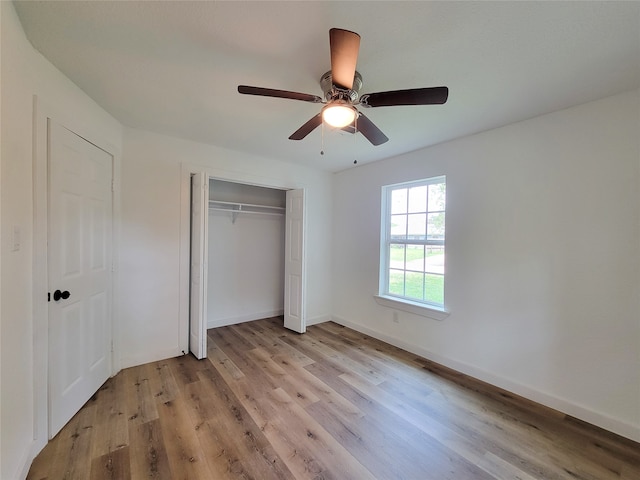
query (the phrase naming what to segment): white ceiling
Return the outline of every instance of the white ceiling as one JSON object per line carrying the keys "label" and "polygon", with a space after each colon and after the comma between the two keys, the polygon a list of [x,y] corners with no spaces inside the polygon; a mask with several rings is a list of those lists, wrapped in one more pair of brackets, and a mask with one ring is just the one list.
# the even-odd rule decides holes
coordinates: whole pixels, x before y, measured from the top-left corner
{"label": "white ceiling", "polygon": [[[14,3],[28,38],[38,50],[107,111],[125,125],[333,171],[351,167],[354,159],[363,164],[640,87],[640,2],[358,2],[354,1],[290,2],[184,2],[19,1]],[[375,148],[360,135],[324,130],[324,156],[320,155],[322,136],[320,127],[302,141],[288,141],[288,136],[319,111],[320,105],[289,100],[240,95],[235,88],[242,84],[322,95],[318,80],[330,67],[328,32],[331,27],[349,29],[362,35],[358,68],[365,81],[361,93],[445,85],[451,90],[446,105],[367,108],[364,112],[391,140]]]}

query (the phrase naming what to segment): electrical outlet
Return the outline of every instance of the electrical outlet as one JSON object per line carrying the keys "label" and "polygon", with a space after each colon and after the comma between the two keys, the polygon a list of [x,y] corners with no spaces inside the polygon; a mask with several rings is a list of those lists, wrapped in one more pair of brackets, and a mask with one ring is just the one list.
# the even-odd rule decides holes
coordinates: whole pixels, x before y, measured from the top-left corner
{"label": "electrical outlet", "polygon": [[395,311],[393,313],[393,323],[399,324],[399,320],[398,313],[399,312]]}

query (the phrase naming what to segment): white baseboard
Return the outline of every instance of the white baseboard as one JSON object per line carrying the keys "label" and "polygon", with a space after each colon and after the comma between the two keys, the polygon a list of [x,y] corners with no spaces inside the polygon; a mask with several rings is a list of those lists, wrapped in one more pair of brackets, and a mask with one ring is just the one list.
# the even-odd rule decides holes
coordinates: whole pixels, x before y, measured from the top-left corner
{"label": "white baseboard", "polygon": [[326,315],[321,315],[316,317],[310,318],[306,320],[306,327],[322,323],[329,321],[333,320],[332,319],[331,315],[325,314]]}
{"label": "white baseboard", "polygon": [[176,357],[189,353],[188,349],[183,352],[179,347],[169,349],[167,350],[161,350],[134,355],[130,355],[120,358],[120,364],[122,370],[130,367],[142,365],[144,364]]}
{"label": "white baseboard", "polygon": [[360,332],[459,372],[513,393],[581,420],[640,443],[640,426],[633,425],[599,412],[593,410],[571,401],[535,389],[523,384],[502,377],[469,364],[441,356],[421,347],[381,332],[372,329],[364,325],[334,315],[331,320],[339,324]]}
{"label": "white baseboard", "polygon": [[270,311],[247,314],[239,316],[228,317],[219,319],[209,319],[207,323],[207,328],[214,328],[236,324],[251,321],[283,315],[284,311],[282,309]]}
{"label": "white baseboard", "polygon": [[48,443],[45,441],[43,446],[41,442],[34,440],[25,450],[22,455],[20,460],[17,465],[18,470],[15,472],[17,475],[11,478],[22,479],[26,479],[32,463],[35,458],[46,445]]}

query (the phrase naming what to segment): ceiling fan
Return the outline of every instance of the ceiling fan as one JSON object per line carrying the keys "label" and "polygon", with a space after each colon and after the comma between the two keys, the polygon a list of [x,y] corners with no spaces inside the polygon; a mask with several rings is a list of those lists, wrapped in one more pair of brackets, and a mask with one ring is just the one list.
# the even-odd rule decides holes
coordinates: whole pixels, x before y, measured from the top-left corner
{"label": "ceiling fan", "polygon": [[332,126],[351,133],[361,132],[375,147],[388,141],[386,135],[355,107],[374,107],[408,105],[423,105],[444,104],[448,97],[448,88],[444,86],[390,91],[364,94],[360,96],[360,90],[362,86],[362,75],[356,71],[356,66],[360,42],[360,34],[343,29],[331,28],[330,33],[331,70],[322,75],[320,83],[325,99],[316,95],[244,85],[238,85],[238,92],[242,94],[282,98],[324,104],[322,110],[303,125],[288,138],[292,140],[301,140],[324,122]]}

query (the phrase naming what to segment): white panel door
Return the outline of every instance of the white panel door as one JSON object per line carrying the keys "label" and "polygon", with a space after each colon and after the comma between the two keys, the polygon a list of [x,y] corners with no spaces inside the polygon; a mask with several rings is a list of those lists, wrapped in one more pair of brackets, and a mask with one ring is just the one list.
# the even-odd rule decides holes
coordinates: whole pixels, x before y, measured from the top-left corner
{"label": "white panel door", "polygon": [[208,257],[208,210],[209,186],[208,175],[200,172],[192,175],[191,196],[191,257],[190,261],[191,269],[190,294],[190,325],[189,348],[193,355],[200,360],[207,357],[207,283]]}
{"label": "white panel door", "polygon": [[111,317],[112,213],[112,156],[60,125],[49,120],[48,282],[49,286],[49,438],[54,436],[110,376],[112,334]]}
{"label": "white panel door", "polygon": [[303,334],[306,330],[305,305],[305,281],[304,274],[305,260],[304,237],[305,224],[304,220],[305,202],[303,189],[286,191],[285,261],[285,280],[284,327]]}

